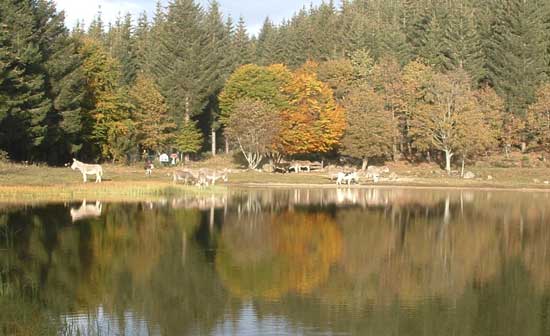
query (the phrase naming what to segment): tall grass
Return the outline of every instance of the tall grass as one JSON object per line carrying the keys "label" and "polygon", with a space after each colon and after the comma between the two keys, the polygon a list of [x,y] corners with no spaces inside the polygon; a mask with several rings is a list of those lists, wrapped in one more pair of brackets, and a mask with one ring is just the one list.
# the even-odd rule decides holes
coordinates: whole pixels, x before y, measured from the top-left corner
{"label": "tall grass", "polygon": [[42,202],[55,201],[60,202],[87,199],[106,201],[124,201],[147,200],[156,200],[165,198],[189,195],[220,193],[227,191],[223,186],[218,186],[202,189],[192,186],[175,185],[170,183],[148,182],[139,181],[130,183],[124,182],[107,182],[99,184],[61,185],[57,186],[33,186],[29,185],[13,186],[0,186],[0,202]]}

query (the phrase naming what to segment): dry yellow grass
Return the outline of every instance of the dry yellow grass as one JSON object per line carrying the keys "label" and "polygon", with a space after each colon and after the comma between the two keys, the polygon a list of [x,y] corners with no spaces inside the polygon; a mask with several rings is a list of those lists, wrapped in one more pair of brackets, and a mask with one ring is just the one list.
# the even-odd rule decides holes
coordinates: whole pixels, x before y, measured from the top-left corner
{"label": "dry yellow grass", "polygon": [[[203,193],[222,192],[226,190],[224,185],[202,190],[193,186],[173,185],[171,178],[172,168],[156,167],[152,177],[145,177],[142,165],[126,166],[104,165],[104,183],[98,184],[91,182],[83,184],[80,173],[64,167],[60,168],[18,165],[14,164],[0,164],[0,202],[11,202],[69,201],[87,199],[110,201],[143,200],[152,200],[175,196]],[[417,165],[400,163],[389,165],[392,172],[397,174],[398,179],[393,181],[384,181],[378,185],[395,186],[412,186],[454,188],[493,188],[550,190],[550,182],[546,185],[545,181],[550,181],[550,169],[546,168],[489,168],[473,167],[468,169],[476,173],[477,179],[465,180],[457,176],[447,176],[438,166],[425,164]],[[241,170],[233,170],[229,180],[229,185],[238,186],[273,186],[296,187],[331,186],[334,182],[329,180],[326,172],[316,172],[296,174],[277,174],[263,173]],[[217,158],[202,162],[192,163],[191,168],[212,167],[216,168],[231,167],[229,158]]]}
{"label": "dry yellow grass", "polygon": [[81,174],[68,168],[60,168],[16,165],[12,164],[0,164],[0,202],[16,202],[67,201],[87,199],[110,201],[152,200],[174,196],[218,192],[226,189],[219,186],[202,189],[192,186],[185,186],[172,183],[171,174],[171,169],[157,169],[152,177],[145,177],[143,170],[138,167],[116,166],[108,165],[104,166],[105,178],[103,183],[82,182]]}

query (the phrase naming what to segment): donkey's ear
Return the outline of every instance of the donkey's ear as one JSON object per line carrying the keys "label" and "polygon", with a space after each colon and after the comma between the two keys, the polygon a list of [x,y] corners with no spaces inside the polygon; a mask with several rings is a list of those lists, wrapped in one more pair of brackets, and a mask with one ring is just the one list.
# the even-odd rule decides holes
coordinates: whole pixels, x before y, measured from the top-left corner
{"label": "donkey's ear", "polygon": [[72,159],[74,163],[76,160],[75,158]]}

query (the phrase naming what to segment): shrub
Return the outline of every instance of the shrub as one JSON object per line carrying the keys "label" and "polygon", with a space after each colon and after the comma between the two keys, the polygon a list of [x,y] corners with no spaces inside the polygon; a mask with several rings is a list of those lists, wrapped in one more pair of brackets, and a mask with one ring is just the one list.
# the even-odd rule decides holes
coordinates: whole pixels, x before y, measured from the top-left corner
{"label": "shrub", "polygon": [[10,161],[9,156],[9,155],[6,151],[0,150],[0,163],[6,163]]}

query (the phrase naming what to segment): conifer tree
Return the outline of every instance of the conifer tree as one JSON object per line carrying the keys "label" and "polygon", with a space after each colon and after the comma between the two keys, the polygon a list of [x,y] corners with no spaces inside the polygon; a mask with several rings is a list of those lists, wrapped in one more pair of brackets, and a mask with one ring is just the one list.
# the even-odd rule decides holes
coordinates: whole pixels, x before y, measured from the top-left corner
{"label": "conifer tree", "polygon": [[99,9],[89,26],[87,32],[88,36],[97,41],[104,42],[106,37],[105,34],[105,28],[102,16],[103,15],[100,7]]}
{"label": "conifer tree", "polygon": [[276,54],[277,46],[277,29],[274,25],[269,18],[266,18],[260,31],[256,43],[256,57],[258,64],[263,65],[269,65],[274,63],[274,55]]}
{"label": "conifer tree", "polygon": [[0,23],[3,25],[0,31],[3,49],[0,55],[4,69],[0,75],[0,83],[3,92],[0,96],[4,102],[1,109],[5,117],[0,122],[0,146],[6,149],[14,160],[32,159],[58,163],[79,148],[77,143],[72,149],[70,143],[78,132],[80,127],[78,119],[83,92],[82,87],[82,77],[78,70],[80,63],[74,42],[69,38],[62,14],[57,12],[54,5],[47,1],[3,1],[1,5]]}
{"label": "conifer tree", "polygon": [[232,45],[230,51],[234,52],[233,53],[233,58],[232,65],[236,68],[242,65],[249,64],[254,62],[254,52],[252,43],[248,34],[245,22],[243,17],[241,16],[238,21],[234,34],[232,36]]}
{"label": "conifer tree", "polygon": [[490,79],[496,90],[504,99],[508,110],[517,115],[524,115],[528,105],[534,102],[536,89],[541,82],[547,78],[548,60],[547,53],[549,42],[546,36],[547,31],[544,21],[548,14],[548,6],[541,1],[533,0],[504,0],[495,2],[495,20],[492,26],[489,48],[488,70]]}
{"label": "conifer tree", "polygon": [[225,25],[223,19],[218,2],[212,1],[206,14],[204,26],[206,42],[204,47],[207,52],[206,57],[202,62],[207,63],[207,70],[204,81],[209,84],[208,88],[209,102],[205,112],[209,114],[209,120],[211,135],[211,141],[212,155],[215,156],[217,147],[216,138],[217,132],[220,126],[218,121],[219,113],[217,97],[223,86],[223,84],[233,69],[233,61],[230,50],[231,46],[232,22],[229,18]]}
{"label": "conifer tree", "polygon": [[476,22],[476,12],[473,8],[469,8],[464,4],[460,4],[458,9],[451,13],[445,32],[445,48],[447,51],[446,57],[450,60],[447,63],[447,69],[451,70],[462,69],[468,72],[470,76],[476,84],[486,77],[484,66],[486,62],[483,51],[483,47],[480,34]]}
{"label": "conifer tree", "polygon": [[121,85],[131,85],[135,79],[137,71],[136,49],[134,33],[134,28],[132,25],[132,18],[130,14],[126,14],[124,18],[118,17],[114,25],[107,34],[107,48],[112,56],[117,60],[120,65],[122,75],[120,79],[121,81]]}
{"label": "conifer tree", "polygon": [[444,21],[435,15],[431,16],[429,24],[426,26],[426,30],[422,38],[422,45],[418,51],[418,55],[435,69],[440,71],[444,71],[450,67],[448,58],[446,54],[445,33],[446,27],[445,29]]}
{"label": "conifer tree", "polygon": [[152,38],[151,27],[148,21],[148,17],[146,12],[144,12],[139,15],[135,29],[135,60],[136,68],[138,73],[151,73],[151,58],[149,55],[153,50],[153,45]]}
{"label": "conifer tree", "polygon": [[3,117],[0,121],[0,147],[8,152],[11,158],[17,160],[27,160],[32,158],[31,151],[42,143],[45,138],[46,129],[45,124],[46,117],[51,108],[51,101],[46,95],[46,88],[45,75],[41,70],[41,64],[44,58],[37,35],[32,3],[28,1],[2,1],[0,11],[0,36],[3,42],[0,54],[2,61],[0,76],[2,107],[0,107]]}
{"label": "conifer tree", "polygon": [[174,136],[174,145],[175,149],[185,155],[185,160],[188,161],[189,159],[189,154],[193,154],[198,152],[201,147],[203,142],[203,138],[202,134],[198,128],[195,121],[190,120],[188,121],[184,121],[179,127]]}
{"label": "conifer tree", "polygon": [[153,72],[167,101],[172,118],[178,126],[200,113],[206,104],[210,86],[209,79],[211,68],[209,62],[203,62],[207,59],[206,38],[203,25],[204,14],[201,8],[192,0],[172,0],[168,6],[168,10],[161,24],[159,34],[154,37],[160,40],[158,53],[154,58]]}

